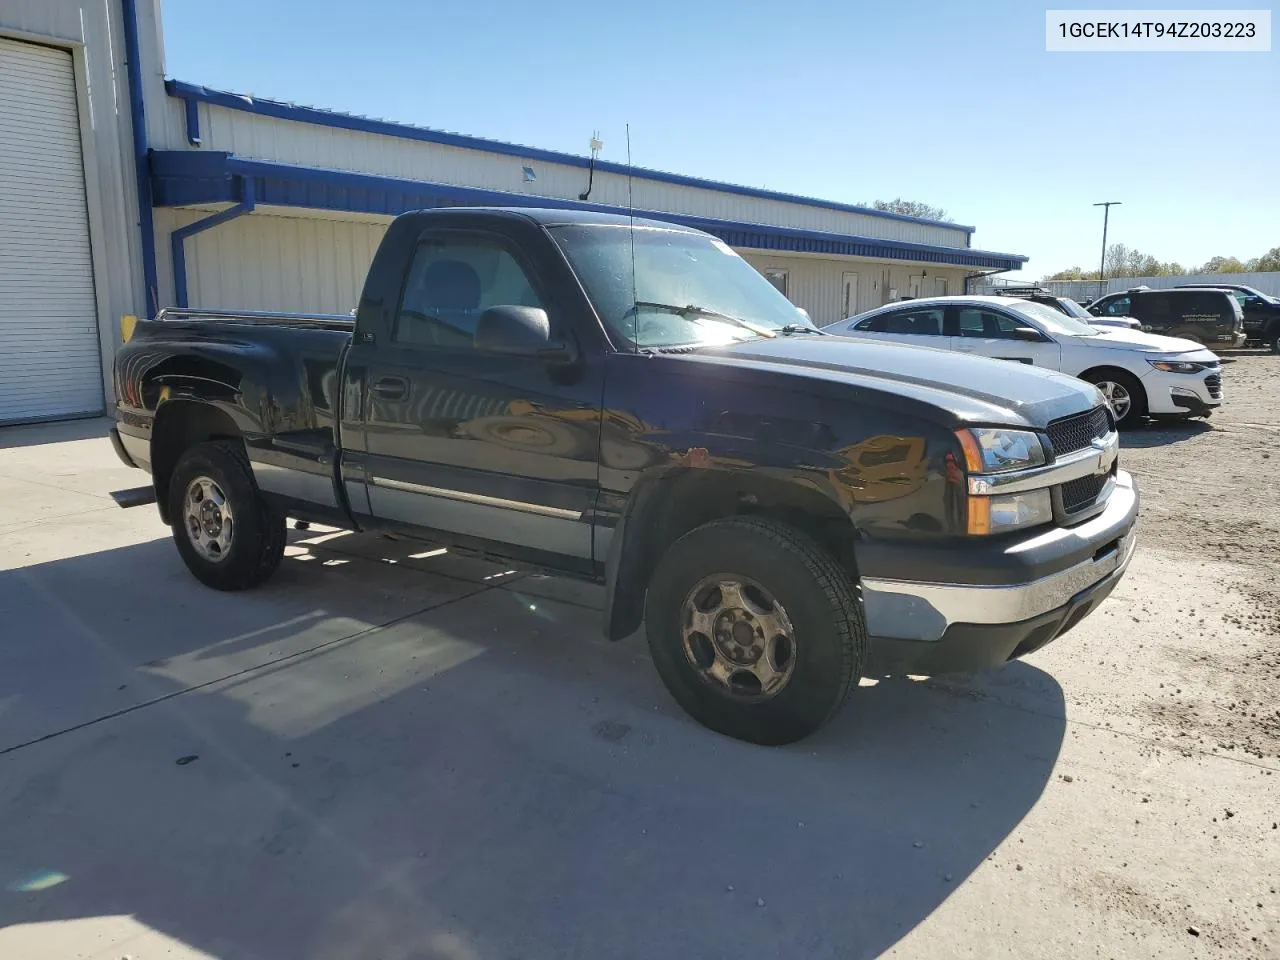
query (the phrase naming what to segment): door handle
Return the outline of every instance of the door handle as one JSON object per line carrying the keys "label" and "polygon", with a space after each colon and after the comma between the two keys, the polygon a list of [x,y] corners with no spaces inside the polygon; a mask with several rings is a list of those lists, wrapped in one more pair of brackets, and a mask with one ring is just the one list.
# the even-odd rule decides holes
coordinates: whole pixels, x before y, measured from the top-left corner
{"label": "door handle", "polygon": [[395,401],[407,399],[409,392],[409,385],[407,379],[399,377],[384,377],[375,382],[371,387],[371,391],[382,399]]}

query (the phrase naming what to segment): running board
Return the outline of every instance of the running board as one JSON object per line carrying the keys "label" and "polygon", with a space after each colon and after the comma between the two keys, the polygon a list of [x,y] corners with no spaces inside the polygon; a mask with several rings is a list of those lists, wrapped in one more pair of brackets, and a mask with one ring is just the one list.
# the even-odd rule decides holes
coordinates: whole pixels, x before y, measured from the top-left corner
{"label": "running board", "polygon": [[126,509],[156,502],[156,494],[153,485],[115,491],[110,494],[119,507]]}

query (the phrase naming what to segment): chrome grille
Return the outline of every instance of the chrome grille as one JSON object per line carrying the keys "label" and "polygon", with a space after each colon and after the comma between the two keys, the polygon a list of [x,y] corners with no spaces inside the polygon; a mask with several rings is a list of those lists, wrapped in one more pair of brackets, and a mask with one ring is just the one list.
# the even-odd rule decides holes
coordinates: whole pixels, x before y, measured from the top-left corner
{"label": "chrome grille", "polygon": [[1221,399],[1222,393],[1222,377],[1220,373],[1215,373],[1205,377],[1204,381],[1210,395],[1214,399]]}
{"label": "chrome grille", "polygon": [[1092,440],[1106,436],[1111,430],[1112,419],[1109,412],[1105,406],[1099,406],[1088,412],[1050,422],[1046,432],[1053,447],[1055,456],[1061,456],[1088,447]]}
{"label": "chrome grille", "polygon": [[1109,474],[1098,474],[1069,481],[1061,486],[1063,509],[1067,514],[1072,514],[1093,504],[1096,500],[1109,478]]}

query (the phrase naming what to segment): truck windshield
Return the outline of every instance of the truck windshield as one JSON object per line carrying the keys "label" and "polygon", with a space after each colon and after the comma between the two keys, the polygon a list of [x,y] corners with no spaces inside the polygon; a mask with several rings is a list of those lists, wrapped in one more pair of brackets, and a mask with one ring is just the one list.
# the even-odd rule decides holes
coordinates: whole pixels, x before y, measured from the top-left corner
{"label": "truck windshield", "polygon": [[[641,349],[733,343],[789,328],[813,328],[810,320],[757,271],[720,240],[702,234],[645,226],[632,228],[624,224],[559,225],[549,229],[581,279],[591,299],[614,340]],[[634,285],[632,279],[634,235]]]}

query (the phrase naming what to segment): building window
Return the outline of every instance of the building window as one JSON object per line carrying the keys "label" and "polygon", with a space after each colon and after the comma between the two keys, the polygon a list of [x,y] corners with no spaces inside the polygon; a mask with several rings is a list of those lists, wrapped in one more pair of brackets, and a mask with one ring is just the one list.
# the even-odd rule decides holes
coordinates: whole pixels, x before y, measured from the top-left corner
{"label": "building window", "polygon": [[784,296],[788,296],[788,274],[786,270],[770,269],[764,269],[762,272],[765,278]]}

